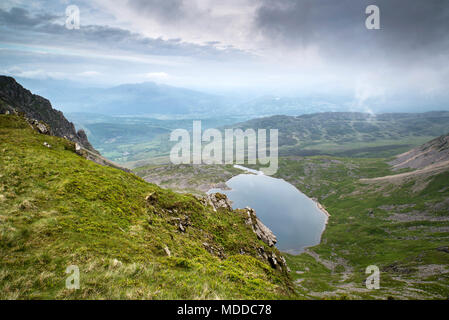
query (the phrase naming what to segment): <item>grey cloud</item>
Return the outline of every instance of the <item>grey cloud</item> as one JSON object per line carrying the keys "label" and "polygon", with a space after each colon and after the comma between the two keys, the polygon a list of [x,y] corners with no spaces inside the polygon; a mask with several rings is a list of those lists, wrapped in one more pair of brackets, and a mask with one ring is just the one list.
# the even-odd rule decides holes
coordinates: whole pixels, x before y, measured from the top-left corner
{"label": "grey cloud", "polygon": [[8,11],[0,9],[0,25],[6,25],[18,27],[32,27],[44,24],[50,22],[52,22],[61,17],[53,14],[45,13],[40,13],[34,16],[30,16],[28,11],[26,9],[14,7]]}
{"label": "grey cloud", "polygon": [[138,12],[146,15],[151,16],[161,21],[161,20],[165,22],[174,20],[179,19],[184,17],[191,6],[185,5],[183,0],[128,0],[127,4],[132,8]]}
{"label": "grey cloud", "polygon": [[27,10],[20,8],[13,8],[8,11],[0,10],[0,29],[5,28],[9,32],[0,32],[0,40],[12,42],[16,43],[21,42],[29,44],[37,44],[41,45],[50,44],[62,45],[68,48],[75,46],[84,46],[90,48],[97,48],[102,47],[106,49],[129,51],[141,54],[176,56],[192,56],[210,59],[221,59],[243,57],[247,54],[234,48],[228,48],[225,50],[219,50],[215,48],[213,43],[201,45],[185,42],[178,38],[174,39],[149,38],[125,29],[99,25],[81,25],[80,30],[67,30],[64,25],[53,22],[59,17],[47,14],[31,15]]}
{"label": "grey cloud", "polygon": [[[272,41],[291,46],[301,46],[318,45],[331,54],[337,54],[347,57],[359,53],[383,52],[383,54],[426,54],[447,53],[449,41],[449,3],[445,0],[341,0],[337,1],[321,0],[281,0],[275,1],[263,0],[256,13],[255,26],[260,33]],[[381,14],[381,30],[366,30],[365,25],[365,8],[372,4],[379,6]]]}

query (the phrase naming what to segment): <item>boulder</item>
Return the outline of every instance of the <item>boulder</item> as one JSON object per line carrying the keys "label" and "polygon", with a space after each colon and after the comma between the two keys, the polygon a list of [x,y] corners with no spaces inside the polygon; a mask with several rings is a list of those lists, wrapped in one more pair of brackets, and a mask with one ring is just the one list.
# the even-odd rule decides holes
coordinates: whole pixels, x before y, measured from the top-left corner
{"label": "boulder", "polygon": [[41,123],[39,123],[36,125],[36,129],[42,134],[49,134],[49,131],[45,125]]}
{"label": "boulder", "polygon": [[231,204],[231,203],[225,194],[219,193],[208,194],[207,197],[206,202],[213,207],[215,211],[219,209],[225,209],[231,211],[233,210]]}

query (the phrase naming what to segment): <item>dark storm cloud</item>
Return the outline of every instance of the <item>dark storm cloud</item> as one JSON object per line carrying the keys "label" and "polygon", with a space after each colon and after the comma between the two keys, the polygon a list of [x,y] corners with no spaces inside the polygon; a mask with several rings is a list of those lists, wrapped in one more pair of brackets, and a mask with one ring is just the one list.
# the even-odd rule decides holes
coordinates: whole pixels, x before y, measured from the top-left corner
{"label": "dark storm cloud", "polygon": [[77,30],[68,30],[60,23],[53,23],[58,19],[64,21],[64,17],[47,14],[31,15],[27,10],[20,8],[13,8],[8,11],[0,9],[0,29],[3,29],[0,35],[0,39],[4,42],[21,43],[45,45],[53,45],[91,47],[102,47],[106,49],[116,49],[134,52],[139,54],[162,55],[185,56],[195,56],[205,58],[222,58],[226,56],[235,57],[244,56],[244,53],[234,48],[229,47],[225,50],[219,50],[215,48],[213,43],[201,45],[184,42],[180,38],[174,39],[149,38],[125,29],[99,25],[81,25],[81,28]]}
{"label": "dark storm cloud", "polygon": [[[319,46],[332,54],[351,56],[360,52],[369,53],[374,51],[386,54],[415,55],[421,53],[428,53],[432,54],[447,53],[449,46],[449,0],[341,0],[337,1],[321,0],[279,0],[275,1],[263,0],[256,13],[255,25],[257,30],[269,40],[289,46]],[[372,4],[377,5],[380,9],[381,30],[369,30],[365,29],[366,7]]]}

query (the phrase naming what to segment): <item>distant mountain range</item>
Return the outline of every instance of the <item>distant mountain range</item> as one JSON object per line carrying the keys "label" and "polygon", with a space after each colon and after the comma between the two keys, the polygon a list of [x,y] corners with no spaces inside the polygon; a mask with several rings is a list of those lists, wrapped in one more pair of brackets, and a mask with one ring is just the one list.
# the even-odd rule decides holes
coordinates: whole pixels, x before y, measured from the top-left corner
{"label": "distant mountain range", "polygon": [[286,97],[267,94],[260,96],[254,93],[237,93],[213,94],[182,88],[148,82],[122,85],[107,88],[84,85],[66,80],[54,80],[48,79],[40,80],[17,78],[20,83],[34,92],[51,100],[57,108],[66,112],[84,112],[120,116],[126,115],[141,116],[163,119],[195,118],[202,119],[223,115],[228,116],[241,116],[258,117],[278,114],[295,115],[329,111],[341,111],[345,109],[345,102],[349,98],[335,97],[331,99],[321,96]]}
{"label": "distant mountain range", "polygon": [[356,111],[372,113],[384,113],[393,110],[397,112],[422,112],[434,110],[444,110],[449,107],[442,102],[434,101],[424,103],[425,109],[410,97],[393,97],[384,101],[371,101],[365,105],[355,101],[353,96],[349,93],[338,95],[305,94],[301,92],[291,93],[287,96],[279,95],[268,92],[241,92],[211,93],[149,82],[121,85],[110,87],[101,87],[78,83],[69,80],[35,79],[17,78],[17,81],[35,93],[47,98],[60,110],[71,113],[76,112],[93,113],[117,116],[142,116],[161,119],[203,119],[220,116],[245,116],[251,118],[279,115],[289,115],[294,116],[322,112],[335,112]]}
{"label": "distant mountain range", "polygon": [[112,115],[142,115],[155,117],[167,115],[198,115],[222,108],[226,99],[222,97],[186,89],[156,84],[151,82],[136,84],[129,84],[117,86],[109,88],[85,87],[67,82],[55,81],[47,80],[42,83],[32,80],[27,80],[23,79],[23,83],[34,91],[51,99],[56,106],[66,111],[73,112],[85,112]]}

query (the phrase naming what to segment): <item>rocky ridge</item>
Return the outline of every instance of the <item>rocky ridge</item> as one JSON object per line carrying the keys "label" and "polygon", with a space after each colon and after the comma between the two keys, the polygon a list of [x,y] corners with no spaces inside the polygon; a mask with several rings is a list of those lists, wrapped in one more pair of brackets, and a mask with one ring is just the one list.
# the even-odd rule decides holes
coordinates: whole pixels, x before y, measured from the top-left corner
{"label": "rocky ridge", "polygon": [[0,114],[9,114],[22,116],[34,130],[42,134],[57,136],[66,139],[75,143],[75,149],[76,153],[85,158],[101,165],[108,166],[129,172],[130,170],[112,162],[101,155],[90,143],[84,130],[80,130],[76,131],[74,124],[66,119],[62,112],[52,108],[51,103],[46,99],[40,96],[32,94],[30,91],[24,88],[11,77],[0,76]]}
{"label": "rocky ridge", "polygon": [[76,131],[74,124],[66,119],[62,112],[52,108],[50,101],[38,95],[33,94],[28,90],[24,88],[11,77],[4,76],[0,76],[0,114],[14,114],[24,116],[30,124],[44,134],[48,134],[64,138],[77,143],[84,148],[90,151],[98,154],[88,140],[86,133],[82,130]]}

